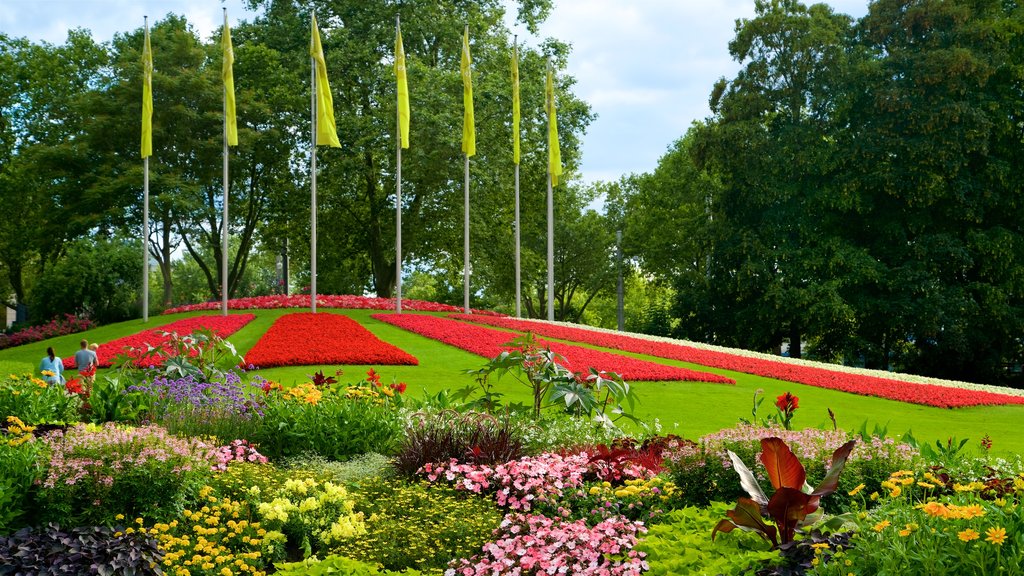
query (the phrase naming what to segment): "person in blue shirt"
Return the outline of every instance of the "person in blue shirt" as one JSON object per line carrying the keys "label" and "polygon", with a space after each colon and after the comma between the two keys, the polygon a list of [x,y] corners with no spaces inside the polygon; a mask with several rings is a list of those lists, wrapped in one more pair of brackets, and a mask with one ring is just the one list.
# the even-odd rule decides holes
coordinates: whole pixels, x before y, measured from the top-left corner
{"label": "person in blue shirt", "polygon": [[47,356],[43,357],[40,364],[40,372],[48,372],[53,375],[45,374],[43,376],[44,380],[51,384],[64,384],[66,381],[63,375],[64,369],[62,358],[56,356],[52,347],[47,347]]}

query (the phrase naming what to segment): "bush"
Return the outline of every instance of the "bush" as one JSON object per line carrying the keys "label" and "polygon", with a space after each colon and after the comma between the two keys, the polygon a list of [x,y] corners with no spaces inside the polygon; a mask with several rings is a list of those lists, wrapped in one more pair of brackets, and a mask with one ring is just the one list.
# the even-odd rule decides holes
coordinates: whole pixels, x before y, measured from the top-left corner
{"label": "bush", "polygon": [[211,472],[212,458],[211,447],[196,439],[181,439],[169,436],[161,427],[121,428],[109,423],[101,427],[79,425],[64,432],[54,431],[43,439],[51,454],[48,470],[40,496],[44,520],[66,525],[111,525],[119,512],[153,521],[164,521],[178,514],[189,499],[193,498]]}
{"label": "bush", "polygon": [[288,540],[289,556],[302,554],[291,559],[309,558],[313,553],[326,552],[350,539],[366,534],[363,512],[354,512],[354,504],[345,488],[329,482],[321,483],[313,479],[298,480],[289,478],[277,492],[272,500],[266,499],[257,505],[258,513],[264,528],[284,534]]}
{"label": "bush", "polygon": [[716,501],[708,507],[688,507],[669,512],[662,516],[659,524],[650,527],[647,534],[637,545],[638,550],[646,553],[650,576],[673,576],[679,574],[736,574],[745,573],[756,565],[779,558],[777,552],[770,550],[771,545],[755,534],[737,530],[720,536],[713,543],[711,535],[713,527],[731,506]]}
{"label": "bush", "polygon": [[50,423],[70,423],[78,420],[78,413],[81,402],[79,396],[69,392],[63,384],[49,384],[45,381],[27,373],[20,376],[14,374],[0,375],[0,418],[11,416],[17,417],[24,422],[31,425]]}
{"label": "bush", "polygon": [[392,400],[368,395],[347,399],[345,390],[333,385],[318,386],[308,382],[287,390],[269,388],[261,425],[248,439],[259,445],[261,452],[273,460],[306,452],[315,453],[332,460],[342,460],[356,455],[372,452],[389,455],[397,451],[403,432],[403,422],[397,406]]}
{"label": "bush", "polygon": [[491,534],[501,521],[501,515],[489,501],[473,496],[464,497],[451,489],[424,483],[410,484],[398,479],[373,479],[362,483],[355,489],[356,509],[366,517],[366,534],[334,548],[332,552],[396,571],[411,568],[422,571],[444,568],[450,561],[469,556],[491,539]]}
{"label": "bush", "polygon": [[378,477],[383,478],[392,476],[395,472],[392,459],[381,454],[371,453],[364,454],[354,457],[350,460],[342,462],[328,460],[314,453],[305,453],[301,455],[285,459],[282,464],[286,469],[307,474],[311,474],[318,478],[331,481],[337,484],[347,485],[371,478]]}
{"label": "bush", "polygon": [[401,473],[411,476],[428,463],[446,462],[452,459],[483,465],[504,463],[523,456],[523,444],[519,432],[513,428],[508,418],[500,420],[488,414],[476,412],[461,413],[453,410],[447,410],[436,414],[417,413],[412,416],[396,460],[396,466]]}
{"label": "bush", "polygon": [[281,563],[275,564],[277,576],[318,576],[333,575],[356,576],[420,576],[420,571],[410,569],[399,572],[388,570],[380,570],[374,565],[342,556],[331,555],[321,560],[313,558],[305,561],[292,563]]}
{"label": "bush", "polygon": [[161,555],[156,540],[140,533],[124,534],[105,527],[84,527],[63,531],[57,526],[52,524],[45,528],[21,530],[13,535],[5,537],[0,536],[0,575],[37,574],[76,576],[89,575],[131,574],[139,576],[163,574],[159,566]]}
{"label": "bush", "polygon": [[36,483],[42,479],[44,472],[39,462],[41,443],[36,441],[33,436],[34,428],[25,425],[15,417],[7,417],[7,432],[0,435],[0,534],[5,534],[16,528],[30,524],[34,521],[36,513]]}
{"label": "bush", "polygon": [[95,323],[87,317],[64,313],[63,317],[57,317],[44,324],[36,326],[28,326],[14,331],[9,334],[0,333],[0,350],[7,348],[44,340],[58,336],[80,332],[96,327]]}

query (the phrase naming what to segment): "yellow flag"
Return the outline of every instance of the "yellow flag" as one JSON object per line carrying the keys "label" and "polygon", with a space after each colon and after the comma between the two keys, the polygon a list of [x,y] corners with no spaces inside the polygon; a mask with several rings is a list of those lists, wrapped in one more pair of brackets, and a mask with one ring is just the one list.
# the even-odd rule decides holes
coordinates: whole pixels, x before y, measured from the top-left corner
{"label": "yellow flag", "polygon": [[461,71],[464,87],[464,120],[462,144],[462,150],[467,156],[471,156],[475,155],[475,129],[473,103],[472,88],[471,63],[469,46],[468,25],[465,30],[461,60]]}
{"label": "yellow flag", "polygon": [[333,147],[341,147],[336,132],[336,128],[333,110],[333,101],[328,82],[326,64],[315,17],[313,15],[311,25],[311,45],[310,52],[314,61],[316,84],[316,145],[329,145]]}
{"label": "yellow flag", "polygon": [[231,38],[226,11],[224,15],[224,24],[222,36],[223,61],[222,76],[225,93],[225,129],[228,146],[237,146],[238,142],[233,74],[233,64],[234,58]]}
{"label": "yellow flag", "polygon": [[552,186],[557,186],[559,178],[563,172],[560,154],[557,126],[557,122],[552,69],[549,67],[547,72],[546,89],[546,106],[548,113],[548,141],[549,163],[549,170],[551,177]]}
{"label": "yellow flag", "polygon": [[143,54],[143,70],[144,74],[143,85],[142,119],[141,136],[141,154],[144,159],[152,155],[152,115],[153,111],[152,88],[153,63],[148,24],[145,29],[145,36]]}
{"label": "yellow flag", "polygon": [[410,109],[406,69],[406,61],[400,28],[400,24],[396,23],[395,69],[397,84],[397,102],[400,138],[400,143],[402,148],[409,148],[409,141]]}
{"label": "yellow flag", "polygon": [[517,47],[513,46],[513,56],[511,65],[512,87],[513,92],[512,97],[512,120],[513,142],[513,157],[514,163],[518,165],[520,162],[520,85],[518,65],[518,56]]}

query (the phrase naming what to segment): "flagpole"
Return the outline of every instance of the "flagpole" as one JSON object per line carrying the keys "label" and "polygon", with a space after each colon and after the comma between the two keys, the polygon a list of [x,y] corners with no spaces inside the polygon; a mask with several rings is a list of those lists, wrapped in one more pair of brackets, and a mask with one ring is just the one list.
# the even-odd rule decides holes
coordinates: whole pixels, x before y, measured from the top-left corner
{"label": "flagpole", "polygon": [[[316,61],[311,55],[311,147],[310,151],[311,181],[311,235],[310,262],[311,276],[310,280],[311,302],[311,312],[316,314],[316,297],[317,259],[316,254],[317,238],[316,234],[317,212],[316,189],[316,146],[317,126]],[[316,21],[311,20],[311,30]]]}
{"label": "flagpole", "polygon": [[[402,228],[401,213],[402,201],[401,197],[402,173],[402,161],[401,106],[396,97],[396,215],[396,313],[402,313],[402,239],[401,234]],[[396,31],[400,25],[400,15],[396,15]],[[398,87],[396,83],[396,96]]]}
{"label": "flagpole", "polygon": [[[552,169],[550,157],[551,142],[549,136],[549,158],[547,176],[547,287],[547,318],[550,322],[554,320],[554,270],[553,266],[554,254],[553,229],[553,200]],[[546,104],[553,108],[554,104],[552,93],[551,101]],[[547,64],[550,73],[550,60]],[[551,113],[549,109],[548,113],[550,118]]]}
{"label": "flagpole", "polygon": [[[228,225],[229,209],[228,205],[229,197],[229,156],[228,133],[227,87],[225,83],[223,89],[223,205],[222,236],[222,298],[221,307],[222,315],[227,315],[228,311],[228,264],[229,234]],[[225,26],[227,21],[226,7],[223,7]]]}
{"label": "flagpole", "polygon": [[[148,249],[149,227],[149,159],[148,155],[144,155],[144,199],[143,222],[142,240],[143,256],[143,267],[142,290],[143,294],[142,313],[144,323],[148,322],[149,286],[149,258]],[[148,40],[148,16],[144,16],[144,27]]]}
{"label": "flagpole", "polygon": [[553,266],[554,254],[553,229],[553,190],[551,176],[551,171],[549,166],[547,181],[547,318],[550,322],[554,320],[554,270]]}
{"label": "flagpole", "polygon": [[464,313],[470,314],[470,244],[470,226],[469,217],[470,213],[469,202],[469,155],[465,153],[464,188]]}
{"label": "flagpole", "polygon": [[149,286],[149,259],[148,248],[149,226],[149,157],[144,157],[144,200],[142,241],[143,251],[143,281],[142,285],[143,291],[143,307],[142,314],[144,323],[148,322]]}
{"label": "flagpole", "polygon": [[[520,169],[518,153],[519,132],[513,135],[515,146],[515,152],[516,156],[514,170],[514,212],[515,260],[515,318],[521,318],[521,274],[520,219]],[[518,69],[517,36],[514,36],[514,46],[515,70],[516,74],[513,87],[517,104],[519,91],[518,80]],[[518,106],[514,111],[516,118],[514,125],[518,130]]]}

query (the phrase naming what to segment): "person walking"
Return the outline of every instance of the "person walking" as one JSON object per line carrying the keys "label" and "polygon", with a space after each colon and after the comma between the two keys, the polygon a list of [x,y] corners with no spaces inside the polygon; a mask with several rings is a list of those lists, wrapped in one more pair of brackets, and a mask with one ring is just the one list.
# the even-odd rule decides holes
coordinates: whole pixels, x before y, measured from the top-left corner
{"label": "person walking", "polygon": [[76,352],[74,358],[77,370],[83,382],[86,386],[86,390],[89,390],[95,378],[96,370],[98,367],[98,356],[89,346],[89,342],[85,339],[80,340],[80,350]]}
{"label": "person walking", "polygon": [[40,365],[40,370],[45,381],[50,384],[58,384],[63,385],[66,381],[63,375],[64,367],[62,359],[55,355],[53,347],[47,347],[47,355],[42,358]]}

